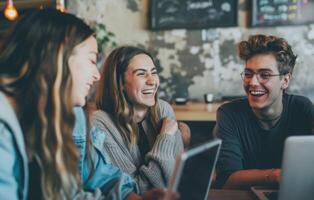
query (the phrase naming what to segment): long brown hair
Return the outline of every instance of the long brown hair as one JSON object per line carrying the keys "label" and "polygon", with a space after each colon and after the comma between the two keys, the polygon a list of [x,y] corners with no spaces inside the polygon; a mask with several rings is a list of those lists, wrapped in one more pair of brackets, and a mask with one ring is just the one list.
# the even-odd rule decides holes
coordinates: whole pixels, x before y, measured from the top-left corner
{"label": "long brown hair", "polygon": [[43,194],[45,199],[59,199],[63,197],[70,198],[74,184],[79,183],[78,160],[78,151],[72,141],[72,134],[75,118],[73,113],[72,88],[72,80],[68,64],[68,60],[73,52],[73,48],[95,33],[84,22],[73,15],[50,9],[35,10],[30,14],[22,18],[0,46],[0,90],[15,100],[17,109],[17,113],[24,135],[27,153],[30,159],[38,158],[37,160],[42,166],[42,174],[41,179]]}
{"label": "long brown hair", "polygon": [[[155,64],[153,57],[149,53],[143,49],[137,47],[129,46],[123,46],[113,50],[107,58],[104,64],[101,74],[101,79],[98,84],[97,95],[96,100],[97,108],[106,112],[109,113],[119,129],[122,136],[131,145],[136,144],[138,137],[138,131],[137,124],[134,119],[134,107],[132,103],[128,99],[125,92],[123,90],[124,79],[123,78],[131,59],[137,55],[141,54],[145,54],[149,56]],[[159,109],[157,95],[155,97],[156,102],[154,106],[150,107],[148,111],[148,118],[153,128],[155,133],[157,134],[159,129]]]}

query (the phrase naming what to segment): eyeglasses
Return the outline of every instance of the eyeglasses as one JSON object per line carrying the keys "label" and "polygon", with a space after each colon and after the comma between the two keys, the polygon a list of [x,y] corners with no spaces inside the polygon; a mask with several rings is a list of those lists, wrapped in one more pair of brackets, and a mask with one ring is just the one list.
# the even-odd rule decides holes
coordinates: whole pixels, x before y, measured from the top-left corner
{"label": "eyeglasses", "polygon": [[250,71],[243,71],[241,74],[241,76],[244,82],[248,82],[252,79],[255,74],[259,83],[264,83],[268,82],[271,78],[275,76],[280,76],[284,74],[272,74],[271,72],[267,71],[260,71],[256,72]]}

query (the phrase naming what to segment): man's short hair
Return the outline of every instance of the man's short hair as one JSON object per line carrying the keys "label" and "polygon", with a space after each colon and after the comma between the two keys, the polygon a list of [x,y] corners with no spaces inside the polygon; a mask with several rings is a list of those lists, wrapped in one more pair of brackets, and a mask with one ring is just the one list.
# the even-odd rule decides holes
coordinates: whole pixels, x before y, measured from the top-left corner
{"label": "man's short hair", "polygon": [[247,41],[241,41],[238,46],[238,50],[239,56],[242,60],[246,61],[254,56],[258,54],[272,54],[275,56],[278,66],[278,70],[280,74],[285,74],[292,73],[294,68],[297,56],[293,52],[290,45],[288,43],[284,38],[280,38],[275,36],[268,36],[260,34],[256,35],[251,35]]}

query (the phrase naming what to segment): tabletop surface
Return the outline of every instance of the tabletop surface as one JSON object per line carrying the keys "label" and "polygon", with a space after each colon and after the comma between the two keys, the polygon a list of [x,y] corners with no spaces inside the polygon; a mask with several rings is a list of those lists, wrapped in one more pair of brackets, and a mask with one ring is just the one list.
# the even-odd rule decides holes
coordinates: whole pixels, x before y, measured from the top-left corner
{"label": "tabletop surface", "polygon": [[172,106],[174,110],[176,117],[177,120],[184,121],[216,121],[216,112],[219,107],[223,104],[223,102],[215,103],[211,103],[191,102],[186,103],[188,104],[182,105],[177,105],[173,104]]}
{"label": "tabletop surface", "polygon": [[211,200],[258,200],[256,196],[253,193],[253,192],[245,190],[225,190],[211,189],[209,193],[208,199]]}

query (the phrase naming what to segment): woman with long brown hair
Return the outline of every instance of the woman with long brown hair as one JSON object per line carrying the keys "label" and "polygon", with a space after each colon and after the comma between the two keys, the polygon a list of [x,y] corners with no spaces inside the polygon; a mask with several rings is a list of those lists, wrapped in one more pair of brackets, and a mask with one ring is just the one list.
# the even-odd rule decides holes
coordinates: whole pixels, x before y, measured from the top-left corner
{"label": "woman with long brown hair", "polygon": [[77,164],[79,156],[77,149],[72,140],[72,133],[75,117],[72,110],[74,106],[83,106],[90,86],[99,79],[99,73],[95,64],[96,60],[97,46],[93,31],[81,20],[72,15],[59,12],[51,9],[34,11],[20,20],[1,45],[0,50],[0,67],[1,123],[1,155],[7,159],[4,165],[1,165],[1,191],[6,191],[2,197],[9,199],[65,199],[73,198],[79,190],[80,177]]}
{"label": "woman with long brown hair", "polygon": [[[87,152],[79,151],[71,137],[83,135],[72,134],[75,121],[78,126],[86,126],[85,121],[80,121],[76,112],[72,108],[84,106],[86,102],[85,98],[94,82],[99,80],[99,73],[96,67],[97,44],[94,31],[81,20],[73,15],[50,9],[35,10],[26,16],[21,18],[0,46],[0,155],[4,161],[0,166],[0,199],[102,199],[141,199],[136,194],[136,185],[130,178],[126,178],[116,169],[106,163],[103,154],[91,154],[91,162],[82,159]],[[165,195],[163,190],[154,190],[146,194],[143,199],[156,199]],[[79,144],[86,147],[86,138],[75,138],[85,142]],[[91,193],[82,191],[83,187],[95,192]],[[92,175],[86,178],[85,173]],[[101,161],[101,167],[96,168]]]}
{"label": "woman with long brown hair", "polygon": [[95,142],[101,131],[105,138],[102,150],[108,154],[112,163],[133,177],[137,182],[142,192],[154,187],[164,187],[173,171],[176,155],[184,150],[181,135],[171,106],[167,103],[157,98],[157,92],[159,85],[159,79],[153,57],[146,51],[140,48],[129,46],[125,46],[116,49],[109,55],[105,62],[101,75],[101,79],[97,93],[97,105],[98,111],[94,113],[92,124],[94,132]]}

